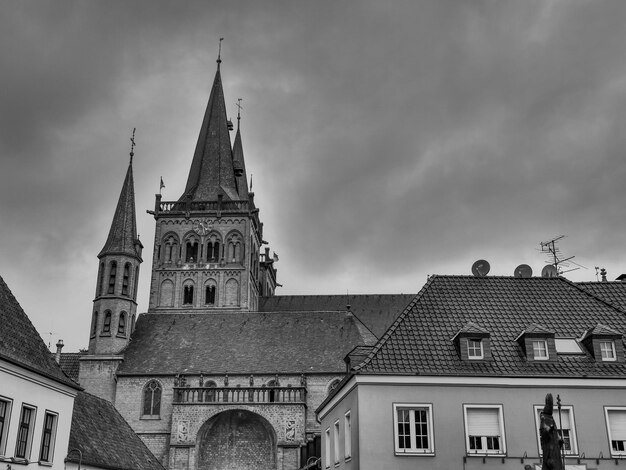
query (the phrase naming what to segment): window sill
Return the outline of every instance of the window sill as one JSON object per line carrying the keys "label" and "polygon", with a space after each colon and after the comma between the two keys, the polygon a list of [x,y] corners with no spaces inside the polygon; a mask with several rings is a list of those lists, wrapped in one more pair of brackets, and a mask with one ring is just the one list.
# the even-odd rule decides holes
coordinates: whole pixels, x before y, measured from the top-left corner
{"label": "window sill", "polygon": [[117,334],[116,336],[117,338],[121,338],[125,339],[128,337],[124,334]]}
{"label": "window sill", "polygon": [[345,462],[350,462],[352,459],[352,457],[350,456],[346,457],[345,458]]}
{"label": "window sill", "polygon": [[100,337],[109,337],[112,335],[109,333],[102,333],[101,332]]}
{"label": "window sill", "polygon": [[160,416],[154,415],[144,415],[139,418],[142,420],[160,420],[161,418]]}
{"label": "window sill", "polygon": [[405,456],[410,457],[423,457],[421,456],[428,457],[434,457],[436,453],[432,452],[400,452],[396,451],[394,455],[401,457]]}
{"label": "window sill", "polygon": [[22,465],[29,465],[29,463],[30,463],[28,459],[13,457],[10,459],[13,464]]}
{"label": "window sill", "polygon": [[499,458],[506,457],[507,453],[485,452],[467,452],[466,455],[468,457],[494,457]]}
{"label": "window sill", "polygon": [[53,463],[52,462],[44,461],[40,461],[39,460],[38,465],[46,467],[52,467],[53,465]]}

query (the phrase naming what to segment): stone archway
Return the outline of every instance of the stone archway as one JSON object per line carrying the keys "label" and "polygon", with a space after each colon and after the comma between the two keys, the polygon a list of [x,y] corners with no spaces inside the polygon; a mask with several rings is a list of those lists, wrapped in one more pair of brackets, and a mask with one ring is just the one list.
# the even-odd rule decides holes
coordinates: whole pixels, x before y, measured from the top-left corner
{"label": "stone archway", "polygon": [[197,440],[197,470],[276,470],[276,436],[271,424],[263,417],[250,411],[237,409],[222,412],[208,420],[199,430]]}

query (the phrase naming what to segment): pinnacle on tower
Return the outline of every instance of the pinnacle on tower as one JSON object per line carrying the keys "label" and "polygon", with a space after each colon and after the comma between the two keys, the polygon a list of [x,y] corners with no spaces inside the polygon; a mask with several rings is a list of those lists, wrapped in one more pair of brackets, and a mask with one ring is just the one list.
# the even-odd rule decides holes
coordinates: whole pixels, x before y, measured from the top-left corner
{"label": "pinnacle on tower", "polygon": [[184,193],[179,200],[206,201],[216,201],[220,194],[224,200],[239,200],[232,153],[226,109],[220,71],[219,61],[208,103],[204,116]]}
{"label": "pinnacle on tower", "polygon": [[132,166],[132,155],[131,158],[115,212],[108,236],[104,246],[98,256],[101,257],[107,254],[124,254],[134,256],[140,258],[142,245],[137,236],[134,188]]}
{"label": "pinnacle on tower", "polygon": [[[237,185],[238,194],[240,199],[247,200],[249,197],[247,179],[240,128],[240,113],[238,113],[238,123],[237,130],[233,146],[233,163]],[[238,105],[240,110],[241,108],[240,103]]]}

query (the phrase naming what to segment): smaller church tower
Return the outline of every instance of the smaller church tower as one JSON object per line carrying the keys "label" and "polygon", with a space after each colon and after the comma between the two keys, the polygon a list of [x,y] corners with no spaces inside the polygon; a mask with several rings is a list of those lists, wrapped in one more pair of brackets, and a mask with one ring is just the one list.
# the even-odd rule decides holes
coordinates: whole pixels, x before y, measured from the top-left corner
{"label": "smaller church tower", "polygon": [[79,380],[82,386],[89,392],[113,402],[115,397],[114,377],[118,366],[123,358],[120,354],[128,344],[135,324],[137,305],[136,299],[143,244],[139,240],[137,235],[132,162],[134,153],[131,149],[130,161],[106,242],[98,255],[99,265],[89,338],[88,354],[81,357]]}

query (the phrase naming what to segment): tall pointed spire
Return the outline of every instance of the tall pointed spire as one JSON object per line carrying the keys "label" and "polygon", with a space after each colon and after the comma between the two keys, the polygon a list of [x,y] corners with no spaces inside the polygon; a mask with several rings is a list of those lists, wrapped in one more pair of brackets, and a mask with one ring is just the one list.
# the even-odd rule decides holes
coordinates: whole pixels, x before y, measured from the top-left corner
{"label": "tall pointed spire", "polygon": [[226,200],[238,200],[239,196],[237,192],[228,122],[220,69],[221,55],[220,57],[212,88],[200,131],[189,174],[185,191],[181,199],[189,199],[199,201],[210,201],[217,200],[220,194]]}
{"label": "tall pointed spire", "polygon": [[233,146],[233,166],[234,166],[238,192],[240,200],[248,200],[248,186],[243,149],[240,130],[241,112],[241,97],[237,104],[238,108],[237,125],[237,130]]}
{"label": "tall pointed spire", "polygon": [[137,236],[134,187],[132,165],[133,152],[131,149],[131,158],[110,229],[107,239],[103,248],[98,256],[100,257],[106,254],[125,254],[133,256],[139,256],[136,245],[140,243]]}

